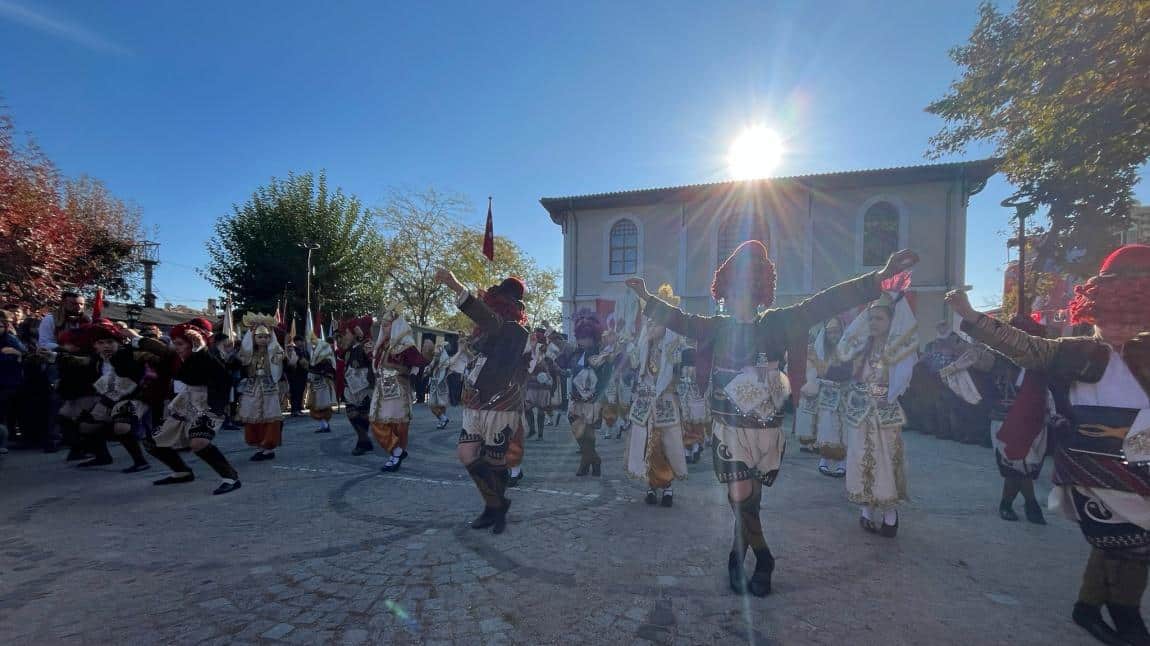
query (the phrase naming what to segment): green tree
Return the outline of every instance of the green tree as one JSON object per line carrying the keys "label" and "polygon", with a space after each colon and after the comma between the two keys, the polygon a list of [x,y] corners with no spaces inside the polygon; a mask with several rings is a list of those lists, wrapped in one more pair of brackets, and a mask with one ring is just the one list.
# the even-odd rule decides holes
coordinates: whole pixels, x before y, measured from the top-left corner
{"label": "green tree", "polygon": [[1011,13],[1001,13],[989,1],[981,6],[979,20],[967,44],[953,49],[950,56],[962,69],[962,76],[952,84],[949,93],[926,108],[949,123],[931,141],[931,156],[962,152],[974,141],[992,141],[1001,160],[1001,169],[1024,201],[1046,207],[1050,234],[1039,249],[1039,263],[1053,257],[1075,274],[1093,273],[1100,259],[1113,247],[1116,233],[1126,227],[1138,171],[1150,155],[1150,29],[1150,3],[1145,0],[1019,0]]}
{"label": "green tree", "polygon": [[284,179],[273,178],[266,186],[258,188],[243,205],[233,207],[233,213],[219,218],[215,224],[215,235],[206,244],[212,263],[200,273],[218,289],[233,296],[238,310],[271,313],[286,293],[285,318],[302,315],[305,309],[307,276],[307,250],[298,246],[305,241],[320,245],[312,254],[313,275],[311,280],[313,309],[319,306],[329,315],[349,315],[375,311],[383,296],[383,241],[373,225],[373,218],[356,197],[344,194],[340,189],[329,190],[325,172],[290,174]]}
{"label": "green tree", "polygon": [[474,209],[463,196],[427,188],[421,191],[392,190],[384,206],[377,212],[385,238],[388,297],[401,304],[412,322],[422,325],[433,325],[455,330],[470,330],[472,326],[453,304],[453,295],[434,281],[436,267],[444,266],[453,270],[462,282],[474,288],[486,288],[513,274],[525,280],[528,289],[526,304],[529,317],[534,321],[548,320],[557,325],[560,314],[558,299],[558,271],[542,268],[516,244],[504,237],[495,237],[495,262],[488,261],[482,254],[483,230],[465,223],[465,219]]}

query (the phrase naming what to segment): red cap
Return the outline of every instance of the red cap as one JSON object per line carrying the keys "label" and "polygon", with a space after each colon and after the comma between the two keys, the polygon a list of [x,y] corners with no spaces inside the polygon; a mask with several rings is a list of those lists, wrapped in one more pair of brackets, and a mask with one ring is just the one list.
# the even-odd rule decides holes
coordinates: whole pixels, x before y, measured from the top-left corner
{"label": "red cap", "polygon": [[1138,244],[1129,244],[1118,248],[1109,255],[1103,262],[1098,275],[1108,277],[1112,276],[1119,277],[1150,276],[1150,245]]}

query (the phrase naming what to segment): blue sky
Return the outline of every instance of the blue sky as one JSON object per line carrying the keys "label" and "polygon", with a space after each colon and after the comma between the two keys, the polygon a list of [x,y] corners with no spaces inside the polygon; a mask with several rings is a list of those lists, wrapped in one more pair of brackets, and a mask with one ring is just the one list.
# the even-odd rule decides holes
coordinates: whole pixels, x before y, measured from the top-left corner
{"label": "blue sky", "polygon": [[[162,300],[200,305],[215,291],[192,271],[208,262],[204,246],[214,221],[272,176],[327,168],[329,180],[374,206],[391,187],[434,187],[466,194],[475,204],[473,223],[481,223],[486,196],[495,195],[496,232],[512,237],[545,264],[560,266],[562,238],[537,202],[539,197],[724,180],[726,148],[745,126],[762,122],[781,132],[790,150],[776,174],[783,175],[923,163],[928,139],[942,124],[922,107],[943,94],[956,72],[946,50],[965,41],[976,20],[977,2],[692,2],[386,3],[362,0],[328,3],[248,1],[238,3],[138,2],[115,3],[0,0],[0,92],[19,129],[30,133],[67,174],[86,173],[105,180],[116,194],[140,203],[162,246],[156,291]],[[1008,214],[997,204],[1011,189],[998,178],[970,203],[967,268],[976,306],[997,300],[1005,254],[1000,232]],[[970,150],[967,159],[990,154],[984,148]]]}

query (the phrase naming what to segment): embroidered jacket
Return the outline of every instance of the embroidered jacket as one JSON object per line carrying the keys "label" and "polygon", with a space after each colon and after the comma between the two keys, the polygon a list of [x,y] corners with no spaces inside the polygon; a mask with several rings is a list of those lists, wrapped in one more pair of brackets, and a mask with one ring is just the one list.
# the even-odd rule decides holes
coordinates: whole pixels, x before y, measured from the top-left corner
{"label": "embroidered jacket", "polygon": [[527,362],[525,351],[530,333],[524,326],[514,321],[504,321],[483,302],[467,291],[461,293],[457,304],[460,310],[478,326],[480,334],[469,342],[472,359],[467,371],[463,396],[463,406],[475,410],[521,410],[523,402],[523,388],[527,374]]}

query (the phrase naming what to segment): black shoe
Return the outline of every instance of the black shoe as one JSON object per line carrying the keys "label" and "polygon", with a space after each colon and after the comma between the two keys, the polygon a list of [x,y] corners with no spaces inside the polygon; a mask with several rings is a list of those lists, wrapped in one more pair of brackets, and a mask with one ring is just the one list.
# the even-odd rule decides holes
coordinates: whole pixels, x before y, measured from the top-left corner
{"label": "black shoe", "polygon": [[78,464],[77,463],[77,468],[87,468],[101,466],[105,466],[113,464],[113,459],[110,457],[94,457]]}
{"label": "black shoe", "polygon": [[874,523],[872,519],[860,516],[859,521],[860,521],[860,525],[864,531],[868,532],[873,534],[878,532],[877,528]]}
{"label": "black shoe", "polygon": [[820,464],[818,468],[819,473],[825,476],[833,477],[833,473],[829,466],[824,464]]}
{"label": "black shoe", "polygon": [[999,515],[1003,520],[1014,522],[1019,520],[1018,516],[1014,511],[1010,502],[1004,500],[1000,502]]}
{"label": "black shoe", "polygon": [[1073,621],[1101,643],[1114,646],[1126,646],[1127,643],[1103,618],[1099,607],[1076,601],[1072,614]]}
{"label": "black shoe", "polygon": [[1134,646],[1150,646],[1150,634],[1141,616],[1139,607],[1133,606],[1122,606],[1108,603],[1107,608],[1119,637]]}
{"label": "black shoe", "polygon": [[596,462],[591,465],[591,475],[595,477],[601,477],[601,462]]}
{"label": "black shoe", "polygon": [[768,548],[760,550],[755,550],[756,560],[756,565],[755,570],[749,582],[748,587],[751,594],[761,597],[768,596],[771,592],[771,581],[773,572],[775,565],[775,561]]}
{"label": "black shoe", "polygon": [[328,427],[321,427],[313,432],[317,434],[328,433],[332,432],[330,426]]}
{"label": "black shoe", "polygon": [[747,592],[747,581],[742,559],[734,552],[729,553],[728,566],[729,585],[732,591],[738,595],[745,595]]}
{"label": "black shoe", "polygon": [[143,471],[150,469],[150,464],[144,462],[135,464],[127,468],[121,470],[122,473],[127,474],[135,473]]}
{"label": "black shoe", "polygon": [[511,502],[509,499],[505,499],[504,504],[502,508],[494,512],[494,518],[492,526],[492,534],[498,535],[503,533],[506,528],[506,518]]}
{"label": "black shoe", "polygon": [[658,502],[658,497],[654,488],[649,488],[646,494],[645,500],[646,504],[651,505],[656,505]]}
{"label": "black shoe", "polygon": [[484,511],[475,519],[470,524],[471,529],[481,530],[493,526],[495,523],[495,514],[498,510],[485,507]]}
{"label": "black shoe", "polygon": [[586,476],[588,473],[590,468],[590,464],[586,463],[581,463],[575,475],[578,476]]}
{"label": "black shoe", "polygon": [[517,476],[508,475],[508,487],[517,487],[525,475],[524,471],[521,470]]}
{"label": "black shoe", "polygon": [[450,422],[451,421],[447,418],[442,419],[439,424],[437,424],[436,428],[440,430],[445,429]]}
{"label": "black shoe", "polygon": [[168,476],[159,480],[154,481],[153,484],[159,486],[189,483],[195,480],[194,474],[190,474],[182,477]]}
{"label": "black shoe", "polygon": [[365,445],[361,444],[357,444],[352,453],[353,456],[359,456],[363,455],[368,452],[371,452],[375,449],[369,444]]}
{"label": "black shoe", "polygon": [[668,508],[673,506],[673,493],[669,490],[664,490],[661,500],[660,506]]}
{"label": "black shoe", "polygon": [[257,462],[266,461],[275,459],[275,455],[274,451],[268,452],[260,451],[253,455],[250,459],[250,461]]}
{"label": "black shoe", "polygon": [[231,483],[223,482],[213,491],[213,495],[220,495],[229,493],[239,489],[242,487],[242,483],[238,480]]}
{"label": "black shoe", "polygon": [[402,463],[408,456],[408,452],[405,450],[403,450],[400,456],[397,456],[398,462],[396,466],[396,471]]}
{"label": "black shoe", "polygon": [[879,530],[879,534],[883,537],[890,538],[895,538],[897,535],[899,527],[899,518],[896,516],[895,524],[889,525],[884,522]]}
{"label": "black shoe", "polygon": [[1024,507],[1025,515],[1028,521],[1034,524],[1045,525],[1046,523],[1040,504],[1036,501],[1027,501]]}

